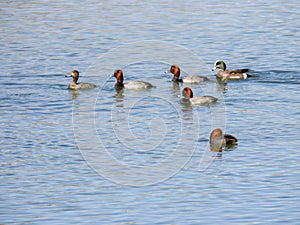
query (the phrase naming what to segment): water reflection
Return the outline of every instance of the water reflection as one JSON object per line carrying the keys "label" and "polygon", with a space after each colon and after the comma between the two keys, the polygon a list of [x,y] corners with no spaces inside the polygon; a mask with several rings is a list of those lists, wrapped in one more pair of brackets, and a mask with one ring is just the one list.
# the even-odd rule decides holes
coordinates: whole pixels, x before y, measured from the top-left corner
{"label": "water reflection", "polygon": [[172,95],[176,98],[176,97],[180,97],[180,91],[181,93],[180,88],[179,82],[173,82],[172,80],[172,87],[173,87],[172,91]]}
{"label": "water reflection", "polygon": [[70,90],[69,88],[70,93],[71,91],[72,96],[72,100],[76,100],[79,95],[79,91],[75,90]]}
{"label": "water reflection", "polygon": [[124,88],[116,88],[115,91],[116,89],[115,100],[117,102],[122,102],[123,101],[125,96],[124,97],[123,91],[124,93]]}
{"label": "water reflection", "polygon": [[217,87],[217,91],[224,93],[226,93],[228,89],[227,87],[227,83],[225,82],[220,82],[219,80]]}

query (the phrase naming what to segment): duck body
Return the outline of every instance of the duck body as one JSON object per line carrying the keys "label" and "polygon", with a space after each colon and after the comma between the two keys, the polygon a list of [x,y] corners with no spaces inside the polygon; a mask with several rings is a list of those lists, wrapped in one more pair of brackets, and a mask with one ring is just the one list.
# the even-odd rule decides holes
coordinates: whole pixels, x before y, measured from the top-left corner
{"label": "duck body", "polygon": [[182,94],[184,98],[182,101],[182,103],[189,103],[193,105],[197,105],[212,104],[216,102],[219,99],[212,96],[195,96],[194,98],[192,90],[188,87],[187,87],[183,89]]}
{"label": "duck body", "polygon": [[225,71],[220,69],[217,73],[216,77],[220,79],[233,80],[242,79],[246,79],[248,76],[247,72],[249,71],[248,69],[232,70],[225,70]]}
{"label": "duck body", "polygon": [[212,71],[219,69],[216,75],[217,77],[218,78],[224,80],[229,80],[246,79],[249,75],[246,73],[250,71],[249,69],[240,69],[230,70],[226,70],[226,65],[224,61],[218,60],[215,63],[213,69],[212,67]]}
{"label": "duck body", "polygon": [[223,144],[228,147],[229,146],[236,145],[238,141],[237,138],[236,138],[232,135],[228,134],[224,134],[224,139]]}
{"label": "duck body", "polygon": [[133,89],[146,89],[154,87],[151,83],[142,81],[128,81],[130,82],[126,82],[122,84],[116,83],[115,86],[117,88],[122,88],[135,90]]}
{"label": "duck body", "polygon": [[205,81],[209,81],[210,80],[206,77],[202,76],[186,76],[181,79],[183,83],[187,83],[192,84],[200,83]]}
{"label": "duck body", "polygon": [[96,85],[91,83],[77,83],[71,82],[71,83],[68,87],[68,89],[72,90],[85,89],[91,89],[96,87]]}
{"label": "duck body", "polygon": [[69,84],[68,89],[72,90],[87,89],[91,89],[96,87],[96,85],[91,83],[79,83],[77,82],[79,78],[79,72],[77,70],[73,70],[71,73],[70,77],[73,77],[73,81]]}
{"label": "duck body", "polygon": [[212,96],[196,96],[194,97],[189,99],[192,105],[196,105],[211,104],[216,103],[216,102],[218,99]]}
{"label": "duck body", "polygon": [[169,71],[165,71],[168,73],[172,73],[174,75],[172,81],[177,82],[181,82],[185,83],[194,84],[200,83],[205,81],[209,81],[209,78],[208,78],[204,76],[187,76],[180,78],[180,70],[179,66],[175,65],[172,65]]}
{"label": "duck body", "polygon": [[124,79],[122,70],[119,69],[114,72],[114,75],[117,81],[115,85],[115,87],[119,89],[120,88],[130,89],[134,90],[141,89],[146,89],[155,87],[155,86],[148,82],[142,81],[136,80],[138,81],[130,81],[123,83]]}
{"label": "duck body", "polygon": [[222,148],[225,147],[229,148],[234,146],[237,144],[238,140],[233,135],[227,134],[223,134],[223,131],[219,128],[217,128],[213,130],[210,135],[210,146],[212,151],[222,151]]}

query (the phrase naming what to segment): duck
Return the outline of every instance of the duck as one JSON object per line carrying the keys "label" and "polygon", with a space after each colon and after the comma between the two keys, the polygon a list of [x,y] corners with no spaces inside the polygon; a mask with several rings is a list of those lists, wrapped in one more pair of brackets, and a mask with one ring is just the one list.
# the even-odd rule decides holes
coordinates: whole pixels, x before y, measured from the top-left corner
{"label": "duck", "polygon": [[79,83],[77,82],[79,78],[79,71],[77,70],[73,70],[69,76],[65,76],[68,77],[72,77],[73,79],[73,81],[69,84],[68,89],[72,90],[85,89],[91,89],[96,87],[96,85],[91,83]]}
{"label": "duck", "polygon": [[245,79],[251,75],[247,74],[247,72],[251,71],[248,69],[244,69],[226,70],[226,67],[227,69],[225,62],[221,60],[217,60],[214,64],[214,66],[212,69],[212,71],[216,71],[214,70],[219,69],[216,75],[217,77],[218,78],[224,80],[230,80]]}
{"label": "duck", "polygon": [[114,74],[113,74],[117,81],[115,85],[115,88],[120,89],[120,88],[131,89],[146,89],[155,87],[155,86],[148,82],[142,81],[136,80],[138,81],[130,81],[123,83],[124,79],[123,75],[123,71],[120,69],[118,69],[114,71]]}
{"label": "duck", "polygon": [[232,135],[228,134],[223,134],[223,131],[219,128],[217,128],[213,130],[210,135],[210,147],[212,151],[216,151],[218,152],[222,151],[222,148],[225,147],[230,148],[236,145],[238,141],[237,138]]}
{"label": "duck", "polygon": [[182,92],[182,94],[184,98],[182,99],[182,103],[189,103],[193,105],[197,105],[210,104],[214,103],[219,99],[212,96],[198,96],[194,97],[193,95],[193,91],[189,87],[185,87]]}
{"label": "duck", "polygon": [[174,75],[172,81],[177,82],[181,82],[185,83],[194,84],[200,83],[205,81],[209,81],[210,79],[204,76],[186,76],[182,78],[178,78],[180,77],[180,69],[178,65],[172,65],[169,70],[164,73],[172,73]]}

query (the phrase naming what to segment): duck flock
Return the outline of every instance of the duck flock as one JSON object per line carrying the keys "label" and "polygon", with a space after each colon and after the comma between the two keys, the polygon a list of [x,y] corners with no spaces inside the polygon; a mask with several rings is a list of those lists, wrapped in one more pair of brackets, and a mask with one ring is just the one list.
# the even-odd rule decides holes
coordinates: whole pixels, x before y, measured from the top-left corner
{"label": "duck flock", "polygon": [[[228,70],[224,61],[218,60],[214,63],[213,71],[218,70],[216,74],[217,79],[222,81],[231,80],[245,79],[252,76],[247,73],[251,70],[247,69],[240,69]],[[224,148],[230,148],[237,145],[238,140],[233,136],[229,134],[224,134],[220,128],[215,128],[210,135],[210,150],[220,152]],[[113,75],[116,79],[115,87],[117,90],[124,89],[128,89],[137,90],[144,89],[155,88],[155,86],[148,82],[139,80],[135,80],[124,82],[124,78],[123,71],[120,69],[115,70]],[[197,105],[205,105],[212,104],[217,102],[218,98],[211,96],[194,96],[191,88],[185,87],[182,92],[182,97],[181,102],[186,104]],[[177,65],[172,65],[166,73],[172,73],[173,75],[172,82],[181,82],[187,84],[196,84],[207,81],[210,81],[210,79],[204,76],[190,76],[180,77],[180,67]],[[77,70],[73,70],[70,75],[73,79],[71,83],[69,84],[68,89],[72,90],[87,89],[95,88],[97,85],[90,83],[78,83],[79,76],[79,72]]]}

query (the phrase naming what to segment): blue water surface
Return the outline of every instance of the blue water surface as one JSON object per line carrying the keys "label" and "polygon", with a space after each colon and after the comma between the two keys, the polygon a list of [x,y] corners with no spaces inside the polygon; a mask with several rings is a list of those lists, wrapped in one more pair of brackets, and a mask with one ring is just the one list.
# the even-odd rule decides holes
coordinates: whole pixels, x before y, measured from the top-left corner
{"label": "blue water surface", "polygon": [[[1,162],[0,179],[0,224],[299,224],[300,216],[299,142],[300,118],[300,54],[300,4],[296,0],[280,1],[187,1],[183,2],[165,1],[55,1],[44,0],[40,1],[4,1],[0,3],[1,36],[0,105],[1,112],[0,123]],[[179,103],[182,88],[190,85],[172,84],[170,74],[163,74],[174,63],[183,65],[183,75],[199,67],[206,69],[200,73],[213,79],[211,83],[191,86],[196,95],[209,94],[219,96],[219,103],[212,106],[189,107]],[[239,138],[239,144],[229,151],[217,153],[206,152],[210,132],[215,123],[224,125],[223,129]],[[253,77],[245,80],[217,84],[210,69],[218,58],[224,60],[229,68],[251,68]],[[121,66],[125,73],[125,80],[140,79],[154,83],[158,87],[148,91],[126,91],[117,93],[114,88],[114,78],[108,75]],[[101,89],[74,92],[66,90],[71,78],[65,78],[74,68],[81,72],[81,81],[96,83]],[[154,57],[152,61],[138,57],[158,50],[149,46],[151,42],[162,43],[160,50],[162,55],[169,56],[166,62]],[[138,42],[145,48],[135,49],[136,54],[129,54],[125,51],[118,51],[122,45]],[[104,153],[118,162],[119,166],[108,166],[113,160],[95,166],[92,160],[98,161]],[[193,54],[199,59],[199,64],[193,63],[176,51],[177,47]],[[98,137],[90,137],[89,122],[92,118]],[[94,101],[93,114],[83,114],[89,110],[86,101]],[[90,146],[98,146],[101,151],[90,151]],[[125,65],[119,63],[126,58],[131,62]],[[171,162],[165,161],[168,157],[173,157]],[[110,56],[112,48],[115,54]]]}

